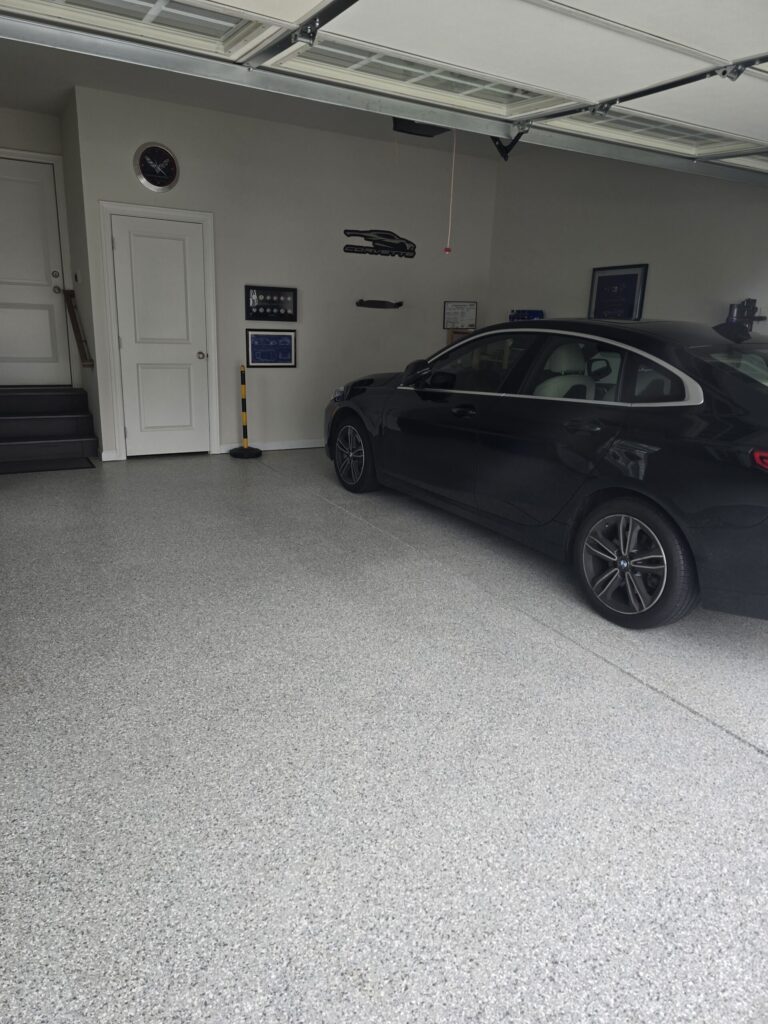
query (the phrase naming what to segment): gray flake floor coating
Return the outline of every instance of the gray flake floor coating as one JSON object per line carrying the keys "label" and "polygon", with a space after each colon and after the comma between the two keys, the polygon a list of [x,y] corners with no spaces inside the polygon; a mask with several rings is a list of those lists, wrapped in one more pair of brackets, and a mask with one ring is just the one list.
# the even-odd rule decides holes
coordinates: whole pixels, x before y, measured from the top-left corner
{"label": "gray flake floor coating", "polygon": [[143,459],[99,466],[94,473],[34,474],[0,478],[2,804],[0,1018],[4,1023],[291,1024],[545,1024],[731,1024],[768,1021],[768,649],[763,622],[700,611],[670,629],[635,635],[603,622],[582,605],[566,569],[484,530],[391,492],[354,497],[340,490],[321,451],[266,454],[258,463],[204,456]]}

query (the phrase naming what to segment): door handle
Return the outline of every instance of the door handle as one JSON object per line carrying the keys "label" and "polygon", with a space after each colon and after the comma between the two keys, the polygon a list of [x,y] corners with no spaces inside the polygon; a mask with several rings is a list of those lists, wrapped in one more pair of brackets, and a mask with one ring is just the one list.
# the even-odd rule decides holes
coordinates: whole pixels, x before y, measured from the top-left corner
{"label": "door handle", "polygon": [[52,290],[55,294],[59,294],[62,292],[62,288],[57,285],[52,288]]}
{"label": "door handle", "polygon": [[197,358],[202,360],[203,359],[207,358],[207,354],[206,353],[202,351],[198,351],[197,354]]}
{"label": "door handle", "polygon": [[592,420],[587,421],[575,419],[563,422],[563,426],[571,432],[585,434],[596,434],[606,430],[606,425],[600,421]]}
{"label": "door handle", "polygon": [[451,413],[458,418],[463,418],[476,415],[477,410],[473,405],[467,404],[462,404],[451,408]]}

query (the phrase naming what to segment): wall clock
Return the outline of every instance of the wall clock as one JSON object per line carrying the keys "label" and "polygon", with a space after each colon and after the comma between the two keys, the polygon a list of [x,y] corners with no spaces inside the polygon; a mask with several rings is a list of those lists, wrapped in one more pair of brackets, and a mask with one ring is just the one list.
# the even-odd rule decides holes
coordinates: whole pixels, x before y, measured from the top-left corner
{"label": "wall clock", "polygon": [[167,147],[158,143],[144,143],[136,152],[134,159],[134,170],[141,183],[147,188],[155,192],[166,192],[175,186],[179,177],[179,168],[177,159]]}

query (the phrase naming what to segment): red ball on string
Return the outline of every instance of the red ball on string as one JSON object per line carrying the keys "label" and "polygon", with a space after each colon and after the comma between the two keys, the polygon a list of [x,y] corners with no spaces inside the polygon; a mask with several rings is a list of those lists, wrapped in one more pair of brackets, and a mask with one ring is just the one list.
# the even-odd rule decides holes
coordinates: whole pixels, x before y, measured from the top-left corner
{"label": "red ball on string", "polygon": [[443,249],[443,253],[446,254],[451,254],[452,250],[451,246],[445,246]]}

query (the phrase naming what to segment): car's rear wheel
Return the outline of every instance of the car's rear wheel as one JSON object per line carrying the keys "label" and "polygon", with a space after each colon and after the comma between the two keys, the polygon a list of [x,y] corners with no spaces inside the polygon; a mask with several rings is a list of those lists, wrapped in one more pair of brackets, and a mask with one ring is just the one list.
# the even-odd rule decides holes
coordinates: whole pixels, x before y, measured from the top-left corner
{"label": "car's rear wheel", "polygon": [[599,613],[614,623],[633,629],[651,628],[669,624],[686,616],[697,605],[699,593],[694,559],[683,536],[670,518],[653,504],[640,498],[627,497],[613,499],[589,511],[578,528],[574,551],[576,569],[588,600]]}
{"label": "car's rear wheel", "polygon": [[376,477],[371,440],[367,431],[359,419],[350,417],[343,420],[335,432],[334,445],[334,465],[339,482],[350,492],[359,493],[376,489],[378,485]]}

